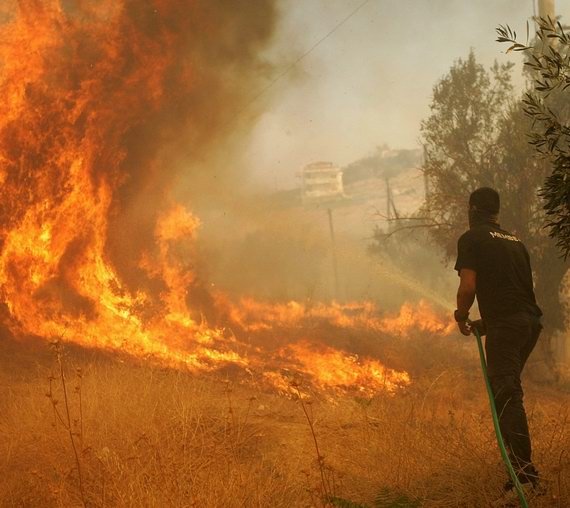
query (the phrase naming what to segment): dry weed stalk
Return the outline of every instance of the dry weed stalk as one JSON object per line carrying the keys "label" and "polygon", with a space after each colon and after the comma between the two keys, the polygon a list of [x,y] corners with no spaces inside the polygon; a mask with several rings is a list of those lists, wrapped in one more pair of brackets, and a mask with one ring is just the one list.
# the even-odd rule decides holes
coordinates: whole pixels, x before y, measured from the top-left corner
{"label": "dry weed stalk", "polygon": [[[82,374],[81,369],[77,369],[77,373],[79,381],[74,390],[79,399],[79,419],[72,420],[67,382],[65,372],[63,358],[63,347],[59,339],[51,343],[51,346],[56,358],[58,371],[56,375],[49,376],[49,390],[46,395],[50,401],[54,412],[55,426],[59,422],[66,431],[70,441],[78,477],[78,484],[81,502],[83,506],[87,506],[85,494],[80,454],[76,440],[77,437],[82,450],[83,448],[83,417],[81,397],[81,384]],[[58,409],[59,400],[55,397],[54,390],[54,382],[59,381],[63,395],[64,417]],[[79,431],[74,431],[74,427],[79,427]]]}
{"label": "dry weed stalk", "polygon": [[333,477],[333,486],[327,475],[325,458],[321,453],[315,429],[314,418],[312,412],[312,401],[304,401],[303,394],[300,389],[300,385],[296,382],[292,382],[290,385],[293,390],[298,401],[301,407],[309,427],[314,445],[317,458],[317,463],[320,475],[320,491],[319,493],[321,502],[324,508],[333,506],[332,501],[335,491]]}
{"label": "dry weed stalk", "polygon": [[248,404],[244,416],[240,417],[236,413],[232,396],[233,392],[233,388],[230,381],[226,379],[224,391],[227,402],[227,410],[228,416],[226,423],[229,428],[229,432],[235,440],[234,444],[238,445],[243,442],[245,430],[249,419],[253,404],[257,397],[253,396],[248,398]]}

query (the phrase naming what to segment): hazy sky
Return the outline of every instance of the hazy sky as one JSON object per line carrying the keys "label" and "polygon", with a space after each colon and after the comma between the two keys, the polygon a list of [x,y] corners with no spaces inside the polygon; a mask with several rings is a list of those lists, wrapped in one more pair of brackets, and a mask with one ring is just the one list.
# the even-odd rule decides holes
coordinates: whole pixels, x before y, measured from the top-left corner
{"label": "hazy sky", "polygon": [[[315,160],[328,160],[344,165],[368,154],[384,142],[395,148],[418,147],[420,121],[428,115],[433,85],[445,74],[456,59],[466,57],[471,47],[482,64],[491,65],[494,60],[520,62],[520,55],[504,55],[505,47],[496,42],[495,27],[499,24],[510,24],[524,40],[526,36],[526,20],[533,15],[533,0],[372,0],[275,84],[258,102],[265,112],[259,119],[246,155],[255,179],[275,188],[285,188],[297,185],[295,174],[306,164]],[[305,52],[353,10],[363,0],[282,0],[281,22],[268,55],[278,63],[276,73]],[[570,0],[556,0],[557,13],[567,19],[570,12]],[[521,83],[521,65],[514,70],[516,82]]]}

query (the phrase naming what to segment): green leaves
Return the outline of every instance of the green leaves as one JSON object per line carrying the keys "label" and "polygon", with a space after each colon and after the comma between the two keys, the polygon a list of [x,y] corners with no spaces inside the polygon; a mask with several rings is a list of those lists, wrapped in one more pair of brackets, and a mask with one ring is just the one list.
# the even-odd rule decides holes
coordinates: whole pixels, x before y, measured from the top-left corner
{"label": "green leaves", "polygon": [[537,22],[536,38],[532,45],[523,45],[517,42],[516,32],[505,25],[500,25],[496,30],[498,35],[497,42],[510,44],[507,52],[512,50],[525,52],[527,57],[525,64],[530,73],[531,89],[523,98],[523,108],[525,113],[531,120],[531,129],[529,133],[529,142],[536,152],[551,162],[551,173],[547,176],[539,195],[544,199],[544,210],[546,214],[546,223],[550,236],[554,238],[565,260],[570,254],[570,115],[568,89],[570,85],[570,36],[559,22],[550,18],[539,18]]}
{"label": "green leaves", "polygon": [[[515,31],[512,31],[508,25],[505,26],[501,25],[496,29],[498,35],[497,42],[503,43],[507,42],[511,44],[511,45],[506,51],[507,54],[511,51],[524,51],[530,48],[528,46],[521,44],[516,41],[517,36]],[[527,41],[528,39],[528,22],[527,24]]]}

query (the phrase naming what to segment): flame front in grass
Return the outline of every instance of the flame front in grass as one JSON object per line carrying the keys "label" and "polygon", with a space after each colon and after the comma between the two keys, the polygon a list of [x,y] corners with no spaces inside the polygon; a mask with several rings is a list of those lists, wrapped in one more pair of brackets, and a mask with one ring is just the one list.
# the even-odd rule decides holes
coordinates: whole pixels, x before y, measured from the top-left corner
{"label": "flame front in grass", "polygon": [[455,328],[451,318],[444,318],[436,313],[426,301],[420,301],[418,305],[404,304],[396,315],[382,315],[375,304],[371,301],[327,304],[320,302],[303,303],[294,301],[274,304],[266,302],[262,302],[249,298],[242,298],[239,305],[233,307],[231,311],[232,319],[246,330],[253,332],[267,330],[277,327],[288,328],[313,325],[326,323],[341,328],[355,328],[387,333],[394,335],[406,336],[414,332],[426,332],[441,335],[447,335]]}
{"label": "flame front in grass", "polygon": [[400,388],[407,386],[411,382],[408,373],[387,368],[378,361],[373,359],[365,358],[325,346],[312,344],[302,341],[297,343],[289,345],[280,352],[283,357],[291,359],[298,364],[298,369],[302,372],[308,374],[315,384],[319,387],[327,389],[333,388],[356,389],[362,393],[373,394],[382,391],[393,392]]}

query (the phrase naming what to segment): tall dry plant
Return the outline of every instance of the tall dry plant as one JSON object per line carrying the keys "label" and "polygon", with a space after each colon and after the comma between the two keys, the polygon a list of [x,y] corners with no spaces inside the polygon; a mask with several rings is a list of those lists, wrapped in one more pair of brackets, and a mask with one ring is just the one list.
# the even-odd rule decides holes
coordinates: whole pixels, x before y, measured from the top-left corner
{"label": "tall dry plant", "polygon": [[[64,363],[64,348],[59,339],[51,343],[51,347],[56,359],[56,372],[49,376],[49,388],[46,395],[50,402],[53,410],[55,429],[59,424],[63,428],[69,438],[70,446],[72,451],[74,463],[78,479],[78,489],[83,506],[87,506],[84,486],[82,462],[81,458],[83,451],[84,436],[83,429],[83,413],[81,387],[82,383],[82,369],[76,369],[76,384],[73,390],[77,397],[78,401],[78,411],[77,418],[73,417],[73,409],[71,405],[68,383],[65,372]],[[60,401],[54,392],[58,387],[63,395],[63,407],[60,406]]]}

